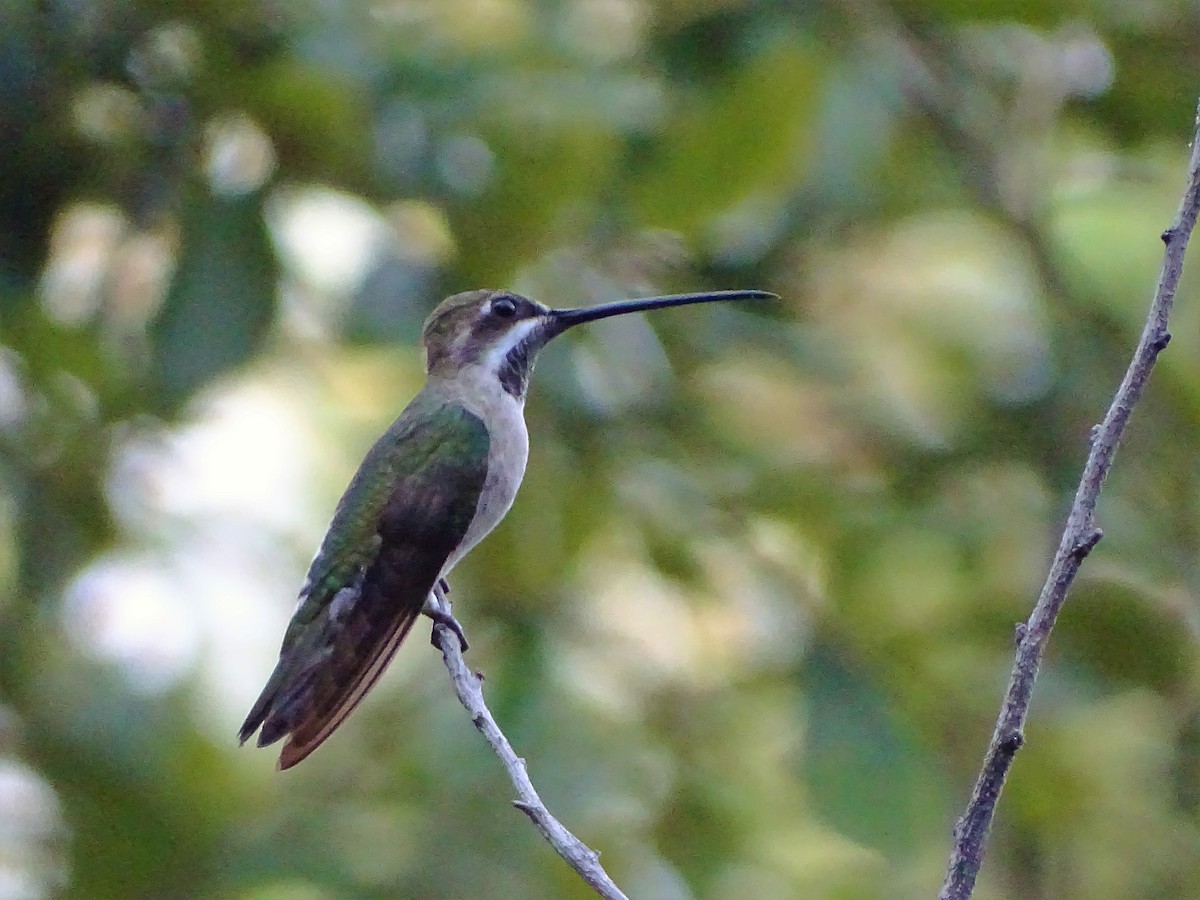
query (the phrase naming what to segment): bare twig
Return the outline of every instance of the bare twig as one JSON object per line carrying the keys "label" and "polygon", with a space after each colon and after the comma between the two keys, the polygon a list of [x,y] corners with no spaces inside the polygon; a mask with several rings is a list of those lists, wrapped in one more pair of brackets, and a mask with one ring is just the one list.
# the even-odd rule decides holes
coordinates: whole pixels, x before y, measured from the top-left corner
{"label": "bare twig", "polygon": [[[576,837],[549,812],[530,779],[524,759],[518,756],[486,706],[481,687],[481,678],[467,666],[463,657],[460,638],[451,627],[437,623],[434,627],[436,643],[440,648],[459,700],[469,713],[475,726],[501,761],[518,796],[513,805],[527,816],[543,837],[564,860],[605,900],[629,900],[600,865],[599,855]],[[449,602],[435,595],[430,599],[433,605],[449,613]]]}
{"label": "bare twig", "polygon": [[954,829],[954,845],[939,900],[966,900],[971,896],[982,859],[998,799],[1014,757],[1024,740],[1023,730],[1036,677],[1052,630],[1080,564],[1103,535],[1095,523],[1095,506],[1133,407],[1139,400],[1155,361],[1170,339],[1168,321],[1182,270],[1186,247],[1200,211],[1200,112],[1198,108],[1186,189],[1173,223],[1162,235],[1166,247],[1160,276],[1142,335],[1123,380],[1101,424],[1094,430],[1091,447],[1059,546],[1040,596],[1029,619],[1018,630],[1018,646],[1009,684],[986,756],[966,810]]}

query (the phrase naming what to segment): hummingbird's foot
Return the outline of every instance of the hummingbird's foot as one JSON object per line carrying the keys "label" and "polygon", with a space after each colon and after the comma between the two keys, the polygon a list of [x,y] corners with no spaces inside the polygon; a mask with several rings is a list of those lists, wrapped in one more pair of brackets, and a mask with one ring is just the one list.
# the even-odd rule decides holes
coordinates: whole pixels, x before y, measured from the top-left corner
{"label": "hummingbird's foot", "polygon": [[437,629],[437,625],[443,625],[452,630],[458,638],[463,652],[468,650],[469,646],[462,628],[453,615],[442,610],[425,610],[435,624],[431,634],[431,644],[442,651],[441,639]]}
{"label": "hummingbird's foot", "polygon": [[431,634],[431,644],[439,650],[443,650],[437,625],[443,625],[452,630],[458,638],[463,652],[467,651],[469,647],[462,627],[449,610],[449,603],[445,600],[444,593],[448,589],[443,578],[434,588],[434,597],[427,600],[421,611],[435,622]]}

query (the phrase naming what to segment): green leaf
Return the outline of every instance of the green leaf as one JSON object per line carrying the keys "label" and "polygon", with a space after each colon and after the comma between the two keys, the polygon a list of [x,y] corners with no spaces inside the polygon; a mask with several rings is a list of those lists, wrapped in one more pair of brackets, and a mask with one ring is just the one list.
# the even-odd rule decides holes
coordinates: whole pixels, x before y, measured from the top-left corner
{"label": "green leaf", "polygon": [[256,195],[229,199],[207,196],[188,204],[182,226],[181,256],[164,305],[152,328],[154,363],[159,394],[156,400],[161,411],[175,412],[194,392],[220,375],[251,358],[260,347],[274,316],[277,266],[262,215],[261,198]]}

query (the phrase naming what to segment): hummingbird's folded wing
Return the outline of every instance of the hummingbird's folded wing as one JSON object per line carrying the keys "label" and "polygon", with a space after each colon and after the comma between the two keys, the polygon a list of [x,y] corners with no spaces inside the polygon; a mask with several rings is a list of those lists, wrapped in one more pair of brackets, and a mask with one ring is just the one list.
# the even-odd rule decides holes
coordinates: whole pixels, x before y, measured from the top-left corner
{"label": "hummingbird's folded wing", "polygon": [[327,535],[311,567],[299,605],[286,634],[277,666],[238,734],[243,743],[261,726],[260,747],[289,736],[280,756],[280,769],[295,765],[322,743],[340,724],[373,685],[416,620],[445,563],[465,535],[474,516],[487,473],[489,438],[483,421],[461,406],[418,396],[368,454],[340,502]]}

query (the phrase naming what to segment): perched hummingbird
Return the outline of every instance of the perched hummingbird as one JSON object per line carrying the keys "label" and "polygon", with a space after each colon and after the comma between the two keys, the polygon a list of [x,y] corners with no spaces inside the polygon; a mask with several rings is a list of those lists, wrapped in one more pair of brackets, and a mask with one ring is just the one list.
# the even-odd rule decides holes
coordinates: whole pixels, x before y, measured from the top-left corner
{"label": "perched hummingbird", "polygon": [[687,304],[776,297],[764,291],[732,291],[673,295],[574,309],[551,309],[519,295],[500,290],[478,290],[450,296],[435,309],[423,326],[426,384],[365,456],[339,503],[299,594],[299,603],[284,636],[277,665],[239,732],[242,744],[261,728],[259,747],[287,738],[278,763],[282,770],[297,764],[329,737],[375,683],[422,611],[463,635],[457,622],[429,603],[431,592],[442,598],[451,568],[500,522],[512,504],[527,465],[528,436],[523,414],[527,384],[537,353],[554,337],[579,324],[621,314]]}

